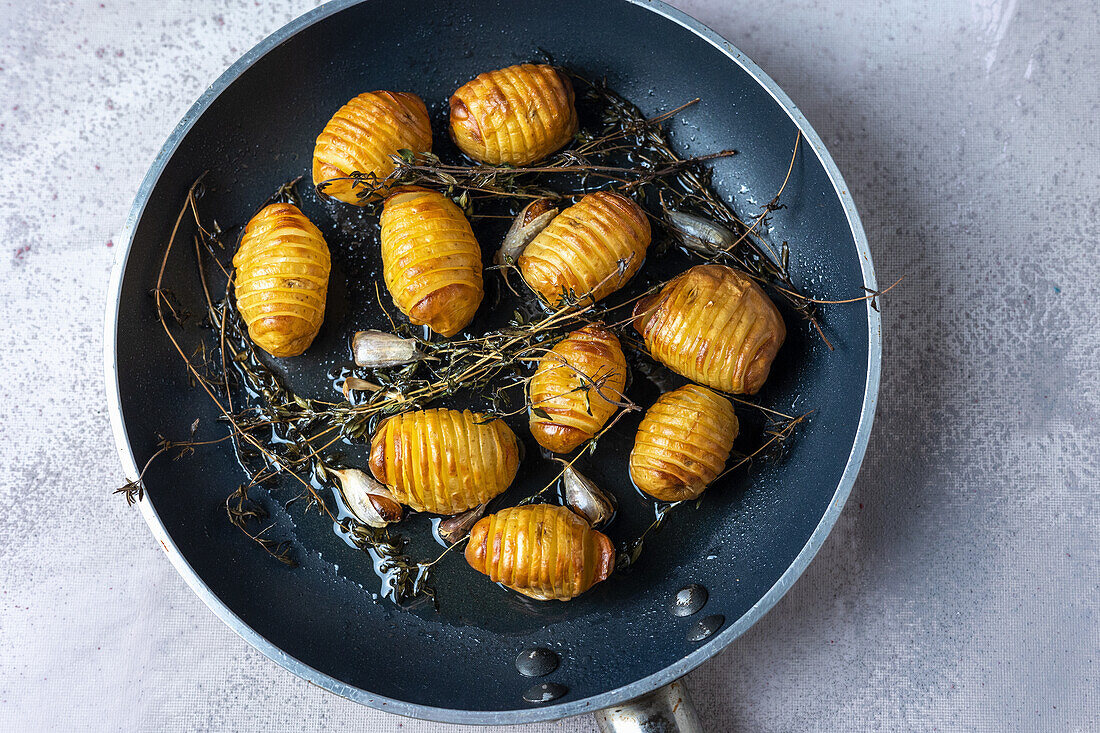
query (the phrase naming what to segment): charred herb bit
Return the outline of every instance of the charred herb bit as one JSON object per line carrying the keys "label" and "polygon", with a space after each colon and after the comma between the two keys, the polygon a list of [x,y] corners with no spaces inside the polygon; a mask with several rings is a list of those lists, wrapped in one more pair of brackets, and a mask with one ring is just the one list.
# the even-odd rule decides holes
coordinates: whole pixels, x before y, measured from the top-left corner
{"label": "charred herb bit", "polygon": [[406,541],[402,536],[377,528],[354,522],[344,520],[339,523],[350,542],[371,556],[377,572],[383,580],[382,595],[399,604],[406,604],[422,598],[430,601],[438,609],[438,603],[434,589],[430,584],[431,568],[436,562],[419,562],[411,560],[405,552]]}
{"label": "charred herb bit", "polygon": [[300,194],[298,193],[297,186],[304,176],[299,176],[283,184],[261,205],[260,210],[269,205],[277,203],[288,203],[292,204],[300,209],[302,205]]}
{"label": "charred herb bit", "polygon": [[144,499],[144,487],[140,477],[139,477],[114,490],[112,493],[117,494],[123,494],[128,506],[131,506]]}
{"label": "charred herb bit", "polygon": [[158,292],[153,290],[152,294],[160,299],[163,305],[164,310],[166,310],[176,324],[181,326],[185,324],[192,316],[191,312],[179,305],[177,297],[173,291],[169,289],[164,289]]}

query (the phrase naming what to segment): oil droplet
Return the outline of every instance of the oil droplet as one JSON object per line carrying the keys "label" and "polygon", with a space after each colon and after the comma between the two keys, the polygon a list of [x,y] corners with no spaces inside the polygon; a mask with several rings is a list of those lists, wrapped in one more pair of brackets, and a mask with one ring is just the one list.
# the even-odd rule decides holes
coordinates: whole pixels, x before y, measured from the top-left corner
{"label": "oil droplet", "polygon": [[529,677],[542,677],[556,670],[560,662],[559,656],[550,649],[542,648],[532,648],[522,651],[516,658],[515,665],[520,674]]}
{"label": "oil droplet", "polygon": [[703,608],[708,599],[708,591],[700,584],[690,584],[676,593],[668,609],[672,615],[682,617],[693,615]]}
{"label": "oil droplet", "polygon": [[552,683],[543,683],[533,686],[523,693],[523,698],[526,702],[537,704],[546,703],[561,697],[568,693],[568,688],[562,684]]}
{"label": "oil droplet", "polygon": [[715,614],[704,618],[697,622],[695,626],[690,630],[687,636],[687,640],[693,642],[699,642],[708,638],[724,624],[725,618],[719,614]]}

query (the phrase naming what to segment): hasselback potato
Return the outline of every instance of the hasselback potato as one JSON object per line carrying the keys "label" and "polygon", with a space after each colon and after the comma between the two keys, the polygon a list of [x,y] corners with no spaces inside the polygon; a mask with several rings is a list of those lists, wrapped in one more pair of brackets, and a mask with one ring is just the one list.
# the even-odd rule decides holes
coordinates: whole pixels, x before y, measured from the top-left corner
{"label": "hasselback potato", "polygon": [[462,210],[443,194],[425,190],[403,190],[386,198],[381,218],[381,245],[384,279],[396,305],[414,324],[426,324],[442,336],[452,336],[466,326],[473,317],[483,297],[482,261],[480,247]]}
{"label": "hasselback potato", "polygon": [[564,146],[577,131],[578,122],[572,85],[568,79],[551,66],[523,64],[481,74],[458,89],[450,99],[450,134],[463,153],[478,161],[493,164],[525,165],[540,160]]}
{"label": "hasselback potato", "polygon": [[786,335],[785,325],[778,310],[762,289],[745,274],[723,265],[709,264],[693,267],[668,283],[660,292],[639,301],[634,310],[634,327],[642,336],[651,355],[674,371],[696,382],[728,392],[754,394],[762,387],[769,373],[774,358]]}
{"label": "hasselback potato", "polygon": [[618,340],[610,331],[595,325],[589,325],[570,334],[541,358],[538,367],[529,384],[529,397],[532,408],[530,427],[532,434],[543,447],[558,453],[568,452],[595,435],[614,413],[621,402],[627,374],[627,364]]}
{"label": "hasselback potato", "polygon": [[738,431],[738,421],[729,400],[707,388],[696,385],[687,385],[663,395],[646,413],[640,424],[629,460],[630,476],[637,487],[654,498],[664,501],[676,501],[695,498],[721,473],[729,456]]}
{"label": "hasselback potato", "polygon": [[[372,173],[379,179],[385,178],[395,169],[391,156],[403,149],[419,152],[431,151],[432,137],[427,110],[422,100],[414,94],[376,91],[358,95],[338,110],[326,125],[316,142],[313,159],[313,178],[315,186],[327,180],[348,177],[354,172],[365,174]],[[361,199],[351,180],[335,180],[325,186],[324,193],[347,203],[364,205],[371,197]]]}
{"label": "hasselback potato", "polygon": [[431,409],[404,413],[387,419],[377,429],[372,439],[369,466],[376,479],[390,488],[397,501],[415,510],[447,515],[459,513],[480,505],[504,491],[515,477],[519,463],[519,446],[516,436],[502,420],[491,420],[479,413],[446,409]]}
{"label": "hasselback potato", "polygon": [[609,538],[591,527],[586,520],[564,507],[544,504],[508,508],[479,520],[472,529],[464,555],[470,566],[523,595],[540,600],[570,600],[608,577],[614,565],[615,551]]}
{"label": "hasselback potato", "polygon": [[296,206],[288,203],[277,203],[266,206],[248,222],[233,260],[236,303],[252,340],[260,347],[277,358],[302,354],[316,336],[324,319],[330,265],[330,253],[321,232]]}
{"label": "hasselback potato", "polygon": [[631,198],[611,192],[599,191],[585,196],[576,204],[566,209],[551,221],[524,250],[517,262],[525,282],[549,304],[558,305],[566,293],[598,301],[623,286],[640,268],[651,240],[651,230],[647,215]]}

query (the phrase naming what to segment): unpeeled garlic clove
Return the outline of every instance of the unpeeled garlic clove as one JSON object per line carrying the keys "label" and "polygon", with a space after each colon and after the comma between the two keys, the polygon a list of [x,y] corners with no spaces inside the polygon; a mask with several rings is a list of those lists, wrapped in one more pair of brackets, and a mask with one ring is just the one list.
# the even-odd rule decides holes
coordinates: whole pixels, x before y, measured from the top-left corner
{"label": "unpeeled garlic clove", "polygon": [[574,511],[587,519],[593,528],[597,528],[609,521],[615,513],[615,504],[613,498],[599,489],[593,482],[571,466],[567,465],[564,470],[562,476],[566,504]]}
{"label": "unpeeled garlic clove", "polygon": [[390,490],[367,473],[358,469],[350,468],[341,470],[328,470],[337,477],[344,502],[357,520],[369,526],[379,528],[401,520],[404,508],[398,503]]}
{"label": "unpeeled garlic clove", "polygon": [[438,524],[437,532],[440,538],[450,546],[461,540],[468,534],[473,526],[485,513],[488,503],[487,502],[464,512],[444,519]]}
{"label": "unpeeled garlic clove", "polygon": [[496,265],[514,264],[527,246],[559,213],[558,209],[552,205],[548,199],[538,199],[528,204],[516,217],[504,238],[501,247],[493,258]]}
{"label": "unpeeled garlic clove", "polygon": [[666,216],[671,229],[688,249],[703,255],[712,256],[724,251],[730,251],[736,244],[737,240],[734,234],[727,228],[703,217],[676,211],[667,211]]}
{"label": "unpeeled garlic clove", "polygon": [[423,356],[416,339],[402,337],[378,330],[365,330],[354,334],[352,344],[354,359],[357,366],[375,368],[398,366],[417,361]]}

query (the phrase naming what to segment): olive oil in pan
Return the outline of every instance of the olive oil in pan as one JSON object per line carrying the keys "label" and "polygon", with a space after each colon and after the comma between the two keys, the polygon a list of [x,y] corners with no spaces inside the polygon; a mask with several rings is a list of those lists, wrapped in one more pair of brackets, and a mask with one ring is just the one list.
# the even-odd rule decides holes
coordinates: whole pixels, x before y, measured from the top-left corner
{"label": "olive oil in pan", "polygon": [[[395,556],[388,545],[365,545],[362,538],[368,534],[376,536],[383,531],[363,526],[347,506],[340,491],[327,485],[315,481],[315,486],[319,491],[328,489],[336,509],[336,517],[333,523],[333,531],[351,548],[365,552],[370,556],[379,585],[378,596],[399,602],[408,591],[401,584],[413,583],[418,586],[426,584],[430,570],[419,564],[409,566],[407,559]],[[433,599],[417,593],[409,604],[418,606]]]}

